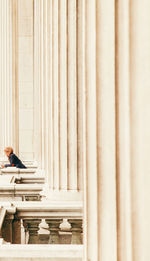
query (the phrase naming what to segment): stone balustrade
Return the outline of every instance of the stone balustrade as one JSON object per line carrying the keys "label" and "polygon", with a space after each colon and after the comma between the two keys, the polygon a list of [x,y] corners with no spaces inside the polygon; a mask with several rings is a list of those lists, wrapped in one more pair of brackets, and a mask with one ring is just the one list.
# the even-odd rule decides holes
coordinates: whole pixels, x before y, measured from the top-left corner
{"label": "stone balustrade", "polygon": [[[60,241],[61,235],[61,231],[66,233],[65,237],[67,238],[67,234],[71,235],[71,239],[70,244],[82,244],[82,203],[78,202],[71,202],[71,204],[68,202],[53,202],[49,203],[41,202],[14,202],[13,205],[6,209],[6,215],[3,223],[2,230],[2,236],[6,242],[9,242],[13,244],[21,244],[21,223],[23,223],[24,229],[24,233],[28,233],[28,242],[23,242],[30,244],[62,244],[61,239]],[[48,225],[46,229],[48,233],[41,235],[39,234],[40,226],[43,220]],[[66,224],[70,225],[66,228]],[[68,240],[64,240],[68,244]]]}

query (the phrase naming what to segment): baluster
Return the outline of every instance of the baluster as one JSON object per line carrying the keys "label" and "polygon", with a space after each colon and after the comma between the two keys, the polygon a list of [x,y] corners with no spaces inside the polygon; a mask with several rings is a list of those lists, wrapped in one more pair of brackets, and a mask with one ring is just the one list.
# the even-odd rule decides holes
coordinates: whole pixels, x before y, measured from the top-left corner
{"label": "baluster", "polygon": [[39,243],[38,236],[39,225],[41,221],[40,219],[26,219],[28,220],[24,220],[23,225],[24,223],[25,228],[27,228],[29,232],[29,239],[28,244],[37,244]]}
{"label": "baluster", "polygon": [[43,219],[39,226],[40,228],[38,235],[39,233],[39,243],[42,244],[48,244],[49,242],[49,236],[50,238],[49,231],[49,227],[47,223],[46,225],[45,219]]}
{"label": "baluster", "polygon": [[72,235],[71,244],[82,244],[82,239],[81,235],[82,231],[82,219],[68,219],[68,221],[71,225],[71,229]]}
{"label": "baluster", "polygon": [[60,227],[59,229],[61,222],[62,224],[63,219],[47,219],[45,220],[46,222],[49,226],[50,235],[49,240],[49,244],[60,244],[59,233]]}

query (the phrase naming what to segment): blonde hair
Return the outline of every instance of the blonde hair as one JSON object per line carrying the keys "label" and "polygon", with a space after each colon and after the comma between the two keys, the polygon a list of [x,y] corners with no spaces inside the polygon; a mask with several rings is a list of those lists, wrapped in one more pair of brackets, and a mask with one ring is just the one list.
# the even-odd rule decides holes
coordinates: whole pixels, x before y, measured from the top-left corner
{"label": "blonde hair", "polygon": [[4,152],[10,152],[10,154],[13,153],[13,148],[11,147],[6,147],[4,150]]}

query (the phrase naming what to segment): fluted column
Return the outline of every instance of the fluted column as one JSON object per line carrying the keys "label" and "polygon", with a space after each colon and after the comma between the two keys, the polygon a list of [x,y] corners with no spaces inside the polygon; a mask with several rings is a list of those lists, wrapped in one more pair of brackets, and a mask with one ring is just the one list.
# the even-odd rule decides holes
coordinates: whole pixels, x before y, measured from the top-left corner
{"label": "fluted column", "polygon": [[[82,1],[70,0],[55,1],[45,0],[47,1],[40,0],[39,2],[35,1],[34,10],[34,47],[35,51],[34,64],[34,70],[35,86],[38,90],[34,97],[35,105],[34,112],[35,118],[34,127],[35,131],[34,140],[35,148],[42,153],[37,152],[37,156],[41,166],[45,170],[47,183],[50,191],[58,192],[62,191],[66,192],[70,191],[77,192],[82,189],[82,137],[83,133],[82,126],[82,102],[83,74],[82,70],[83,60],[83,46],[82,15]],[[39,116],[37,119],[37,113]]]}
{"label": "fluted column", "polygon": [[67,0],[61,0],[63,1],[59,1],[59,16],[60,14],[59,22],[60,28],[59,28],[60,54],[59,58],[60,60],[59,72],[60,96],[60,148],[60,170],[59,168],[60,174],[60,185],[61,189],[67,190],[68,185],[67,166]]}
{"label": "fluted column", "polygon": [[86,154],[86,158],[84,166],[85,170],[85,210],[85,236],[84,240],[85,244],[85,260],[95,261],[104,260],[117,260],[117,245],[116,222],[116,162],[115,139],[116,135],[115,130],[115,69],[114,65],[115,53],[115,46],[114,1],[88,0],[85,3],[85,89],[86,97],[85,110],[85,136]]}
{"label": "fluted column", "polygon": [[71,0],[67,2],[68,14],[68,21],[67,19],[68,27],[68,65],[68,89],[67,87],[68,93],[68,146],[68,188],[73,189],[77,189],[77,83],[76,72],[77,74],[76,67],[76,0]]}
{"label": "fluted column", "polygon": [[118,212],[117,210],[118,225],[117,229],[118,233],[118,261],[132,261],[132,242],[131,205],[132,207],[131,198],[131,183],[130,152],[130,146],[131,142],[130,135],[131,124],[130,119],[130,71],[130,28],[129,22],[130,16],[130,8],[129,1],[123,0],[116,2],[116,63],[116,127],[117,161],[117,176],[116,174],[117,182],[117,200]]}
{"label": "fluted column", "polygon": [[133,261],[142,261],[150,259],[149,239],[150,229],[150,213],[149,200],[150,174],[149,176],[150,164],[149,156],[150,154],[150,117],[149,119],[150,105],[149,99],[150,95],[150,79],[149,75],[150,67],[150,32],[149,28],[150,18],[149,14],[150,4],[149,0],[137,1],[133,0],[131,4],[130,17],[130,65],[131,93],[130,91],[131,96],[130,100],[131,104],[131,156],[132,200],[132,210],[133,248]]}
{"label": "fluted column", "polygon": [[[85,116],[86,126],[85,133],[87,133],[86,142],[86,162],[84,166],[86,169],[86,175],[84,187],[85,198],[84,199],[85,204],[84,208],[85,212],[85,217],[87,226],[87,230],[85,230],[85,260],[98,261],[98,244],[97,240],[98,236],[98,230],[97,223],[98,225],[97,194],[97,168],[96,133],[96,66],[95,68],[96,62],[96,52],[95,48],[96,44],[96,22],[95,18],[96,12],[96,8],[95,1],[85,1],[85,20],[86,24],[85,24],[87,33],[85,36],[85,40],[87,47],[86,52],[85,50],[86,64],[85,63],[86,82],[85,91],[87,96],[85,103],[85,111],[86,109]],[[91,213],[95,213],[91,219]],[[88,195],[90,192],[90,197]],[[88,201],[86,200],[88,196]],[[93,228],[93,223],[95,225]]]}
{"label": "fluted column", "polygon": [[12,1],[8,0],[5,1],[1,0],[0,3],[0,13],[1,11],[0,18],[0,83],[1,81],[0,88],[0,121],[2,122],[0,130],[0,136],[3,137],[0,142],[0,155],[2,158],[4,146],[13,146],[17,151],[18,145],[17,141],[18,141],[16,129],[17,129],[17,115],[16,110],[17,106],[16,93],[17,87],[16,83],[17,75],[17,69],[15,63],[17,56],[15,56],[16,50],[16,27],[17,17],[16,10],[17,6],[16,1]]}
{"label": "fluted column", "polygon": [[36,151],[36,153],[35,157],[39,165],[40,168],[41,166],[41,153],[42,155],[41,146],[41,117],[40,110],[41,106],[40,83],[40,77],[41,79],[40,70],[40,1],[34,1],[34,88],[38,89],[36,90],[38,91],[34,92],[34,141],[33,139],[34,145],[34,151]]}

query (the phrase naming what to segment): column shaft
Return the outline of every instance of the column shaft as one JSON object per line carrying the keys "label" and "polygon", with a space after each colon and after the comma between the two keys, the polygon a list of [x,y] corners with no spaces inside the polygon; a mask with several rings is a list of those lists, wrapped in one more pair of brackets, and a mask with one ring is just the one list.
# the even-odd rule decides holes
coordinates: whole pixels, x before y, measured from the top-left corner
{"label": "column shaft", "polygon": [[118,233],[118,260],[123,261],[132,261],[132,243],[131,232],[132,234],[131,225],[131,196],[130,159],[130,78],[129,71],[130,53],[129,46],[130,48],[129,37],[129,17],[130,13],[129,6],[129,1],[124,1],[120,0],[122,1],[117,1],[116,10],[116,120],[117,158],[117,201],[118,211],[117,215],[118,219],[118,225],[117,229]]}
{"label": "column shaft", "polygon": [[130,68],[131,76],[130,74],[131,83],[130,88],[131,100],[131,156],[132,200],[132,218],[133,240],[133,261],[142,261],[150,259],[149,241],[150,227],[150,220],[149,197],[150,177],[149,173],[150,165],[149,157],[150,151],[150,117],[149,119],[150,104],[149,100],[150,94],[150,79],[149,75],[150,67],[150,32],[149,28],[150,18],[149,14],[150,4],[149,0],[137,1],[133,0],[130,6],[131,9],[130,14]]}
{"label": "column shaft", "polygon": [[71,0],[67,1],[68,4],[67,8],[68,8],[67,12],[68,16],[68,48],[67,68],[68,74],[67,79],[68,87],[67,92],[68,90],[68,102],[67,100],[68,106],[68,180],[68,189],[72,189],[76,190],[77,188],[77,81],[76,77],[77,73],[76,66],[76,21],[76,0]]}
{"label": "column shaft", "polygon": [[86,191],[85,195],[86,197],[85,214],[86,218],[85,241],[86,249],[85,260],[95,261],[104,260],[117,259],[117,246],[116,223],[116,173],[115,126],[115,69],[114,65],[115,53],[115,40],[114,7],[114,1],[103,1],[99,0],[95,1],[90,0],[85,2],[85,53],[86,57],[85,62],[85,73],[86,111],[86,128],[85,132],[86,138],[86,166],[84,166],[86,175],[84,188]]}
{"label": "column shaft", "polygon": [[[82,21],[82,1],[70,0],[55,1],[45,0],[47,1],[40,0],[40,3],[35,1],[34,10],[34,35],[35,39],[34,44],[34,76],[35,80],[34,85],[37,91],[34,96],[34,105],[35,103],[34,115],[35,119],[34,124],[34,148],[37,149],[37,157],[39,162],[41,162],[41,166],[45,171],[46,177],[50,190],[61,190],[65,191],[74,190],[76,191],[82,189],[82,137],[83,133],[82,126],[82,113],[83,73],[82,69],[83,61],[83,42]],[[77,104],[79,106],[77,111]]]}
{"label": "column shaft", "polygon": [[58,25],[59,27],[58,18],[58,0],[53,0],[53,42],[52,40],[53,48],[53,65],[52,63],[53,69],[53,141],[54,139],[53,148],[54,161],[53,165],[54,173],[54,189],[59,189],[59,181],[60,183],[59,176],[59,83],[58,79],[59,75],[59,68],[58,63],[59,59],[58,46],[59,48],[58,37],[58,29],[59,31]]}
{"label": "column shaft", "polygon": [[97,225],[98,221],[97,210],[97,163],[96,138],[97,137],[96,130],[96,48],[95,50],[96,42],[96,21],[95,17],[96,13],[96,6],[95,1],[86,1],[86,18],[85,16],[86,22],[86,26],[85,33],[86,31],[85,39],[86,43],[85,58],[85,78],[86,105],[85,103],[86,109],[86,116],[85,114],[86,122],[86,183],[84,187],[86,191],[85,206],[86,211],[85,215],[87,227],[87,231],[85,231],[86,252],[86,256],[85,260],[98,261],[98,244],[97,240],[98,236],[98,229]]}
{"label": "column shaft", "polygon": [[60,40],[59,55],[60,62],[59,69],[59,76],[60,96],[60,171],[60,188],[66,190],[67,190],[68,177],[67,176],[67,0],[63,0],[59,2],[59,42]]}
{"label": "column shaft", "polygon": [[1,8],[0,13],[1,11],[0,20],[0,49],[1,47],[0,56],[0,83],[1,81],[0,88],[0,94],[1,99],[0,106],[1,106],[0,113],[0,119],[2,123],[0,130],[0,134],[2,138],[0,144],[0,155],[2,158],[4,146],[13,146],[16,150],[17,146],[16,145],[17,139],[13,139],[16,137],[16,133],[17,121],[15,121],[17,115],[15,116],[14,121],[12,120],[14,115],[14,111],[17,105],[16,96],[14,96],[17,86],[14,86],[14,80],[16,77],[16,70],[13,70],[15,62],[14,58],[14,54],[16,49],[16,44],[13,40],[16,36],[15,32],[16,24],[16,11],[15,13],[16,5],[9,0],[4,1],[2,0],[0,2]]}

